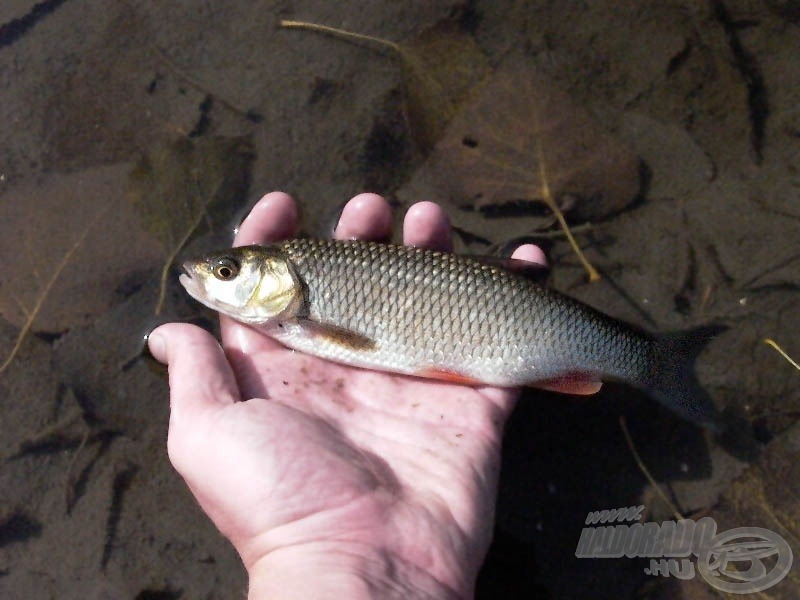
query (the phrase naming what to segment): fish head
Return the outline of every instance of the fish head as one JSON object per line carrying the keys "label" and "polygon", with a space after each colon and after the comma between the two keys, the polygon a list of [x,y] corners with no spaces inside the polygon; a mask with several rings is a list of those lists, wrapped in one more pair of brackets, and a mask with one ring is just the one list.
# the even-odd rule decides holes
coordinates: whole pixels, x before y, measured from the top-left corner
{"label": "fish head", "polygon": [[291,317],[301,307],[303,299],[302,287],[289,261],[280,252],[265,246],[245,246],[209,254],[198,259],[186,261],[183,266],[186,273],[180,276],[180,282],[191,296],[203,304],[238,321],[254,325],[260,325]]}

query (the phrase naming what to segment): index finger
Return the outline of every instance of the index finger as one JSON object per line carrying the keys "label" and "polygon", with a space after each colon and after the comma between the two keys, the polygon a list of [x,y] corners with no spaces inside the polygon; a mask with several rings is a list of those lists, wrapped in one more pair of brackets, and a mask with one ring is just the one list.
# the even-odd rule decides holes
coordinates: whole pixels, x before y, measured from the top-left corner
{"label": "index finger", "polygon": [[148,341],[151,352],[156,359],[168,365],[169,371],[171,415],[172,422],[190,419],[202,412],[219,408],[241,400],[235,377],[221,347],[209,333],[193,325],[182,323],[169,323],[156,328],[149,336]]}
{"label": "index finger", "polygon": [[292,237],[296,231],[298,220],[298,212],[295,202],[288,194],[281,192],[271,192],[262,197],[255,205],[239,227],[233,243],[233,247],[255,244],[262,244]]}

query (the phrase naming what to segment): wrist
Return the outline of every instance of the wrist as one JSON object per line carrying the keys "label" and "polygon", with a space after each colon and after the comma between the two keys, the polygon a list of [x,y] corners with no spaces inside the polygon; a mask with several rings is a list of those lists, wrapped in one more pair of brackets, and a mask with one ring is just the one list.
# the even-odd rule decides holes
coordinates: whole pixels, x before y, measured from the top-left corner
{"label": "wrist", "polygon": [[330,542],[318,542],[305,545],[276,549],[248,567],[249,583],[248,600],[260,600],[270,598],[296,599],[340,597],[349,599],[392,598],[448,599],[465,597],[471,595],[472,581],[465,582],[464,590],[454,590],[422,569],[379,550],[365,548],[358,544]]}

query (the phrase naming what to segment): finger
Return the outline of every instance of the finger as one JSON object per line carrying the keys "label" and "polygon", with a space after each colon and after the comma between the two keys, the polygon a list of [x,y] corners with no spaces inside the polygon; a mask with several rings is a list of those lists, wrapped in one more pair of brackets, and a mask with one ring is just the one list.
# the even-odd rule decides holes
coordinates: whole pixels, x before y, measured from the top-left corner
{"label": "finger", "polygon": [[545,255],[541,248],[532,244],[526,244],[518,247],[512,254],[512,258],[538,264],[547,267],[548,263]]}
{"label": "finger", "polygon": [[417,246],[444,251],[452,251],[451,229],[449,219],[440,206],[432,202],[425,201],[417,203],[410,207],[405,216],[403,229],[404,245]]}
{"label": "finger", "polygon": [[202,412],[219,408],[241,400],[233,372],[219,343],[207,332],[193,325],[181,323],[170,323],[156,328],[148,337],[149,348],[154,357],[161,362],[168,364],[169,370],[171,421],[190,419]]}
{"label": "finger", "polygon": [[383,197],[370,193],[364,193],[354,197],[345,205],[334,233],[335,238],[341,240],[357,239],[376,240],[385,240],[390,238],[392,222],[391,208]]}
{"label": "finger", "polygon": [[240,226],[235,237],[233,245],[240,246],[254,244],[262,244],[292,237],[296,231],[298,219],[298,211],[294,200],[288,195],[282,192],[271,192],[260,199],[255,205]]}

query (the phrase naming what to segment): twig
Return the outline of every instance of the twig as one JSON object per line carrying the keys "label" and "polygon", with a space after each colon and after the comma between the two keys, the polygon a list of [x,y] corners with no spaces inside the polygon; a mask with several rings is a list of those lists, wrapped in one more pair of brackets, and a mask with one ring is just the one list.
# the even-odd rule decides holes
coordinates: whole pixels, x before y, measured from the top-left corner
{"label": "twig", "polygon": [[775,341],[770,338],[766,338],[762,341],[766,344],[770,346],[774,349],[793,366],[795,369],[800,370],[800,365],[787,354]]}
{"label": "twig", "polygon": [[152,46],[156,53],[163,63],[176,75],[185,82],[199,91],[212,97],[223,106],[239,116],[251,121],[253,120],[254,111],[245,110],[237,106],[232,102],[219,95],[202,82],[189,74],[177,65],[171,57],[163,50],[156,46]]}
{"label": "twig", "polygon": [[280,26],[289,29],[302,29],[312,31],[329,35],[353,42],[359,43],[363,42],[381,45],[399,54],[403,54],[403,49],[399,44],[380,38],[348,31],[329,26],[307,22],[288,20],[281,20]]}
{"label": "twig", "polygon": [[78,238],[64,255],[62,259],[50,277],[29,314],[22,328],[19,333],[12,349],[7,357],[0,366],[0,374],[2,374],[15,357],[32,326],[51,290],[64,269],[86,238],[89,232],[99,220],[109,209],[112,204],[109,204],[98,212],[93,219],[86,227]]}
{"label": "twig", "polygon": [[656,492],[662,500],[670,509],[677,520],[683,520],[684,516],[680,512],[673,502],[669,499],[652,476],[639,455],[636,449],[627,427],[626,421],[624,416],[620,416],[619,422],[628,446],[638,466]]}
{"label": "twig", "polygon": [[84,416],[81,409],[76,409],[71,411],[56,422],[40,430],[17,444],[16,452],[18,453],[47,441],[55,435],[59,434]]}
{"label": "twig", "polygon": [[79,456],[89,439],[91,434],[91,428],[86,427],[78,447],[73,453],[67,468],[64,483],[64,492],[65,506],[67,514],[71,512],[75,498],[75,492],[73,478],[73,470]]}
{"label": "twig", "polygon": [[[597,270],[593,267],[584,254],[574,237],[570,229],[562,212],[555,201],[550,190],[544,153],[541,141],[541,137],[537,136],[536,145],[536,149],[540,180],[541,184],[541,191],[543,199],[555,216],[561,228],[564,232],[570,245],[587,272],[589,282],[594,282],[599,281],[601,277]],[[535,123],[536,131],[541,131],[537,123]],[[535,115],[536,122],[538,120],[538,111]]]}
{"label": "twig", "polygon": [[159,287],[159,293],[154,313],[160,316],[166,297],[167,280],[171,266],[178,254],[188,241],[194,232],[199,226],[203,219],[206,213],[206,207],[215,197],[222,186],[224,180],[220,180],[213,190],[208,196],[183,236],[172,250],[165,262],[162,268]]}
{"label": "twig", "polygon": [[[562,228],[558,228],[560,229],[540,232],[533,232],[527,235],[533,238],[551,239],[564,237],[569,234]],[[570,227],[569,230],[574,234],[582,233],[591,231],[594,226],[591,222],[588,222]]]}

